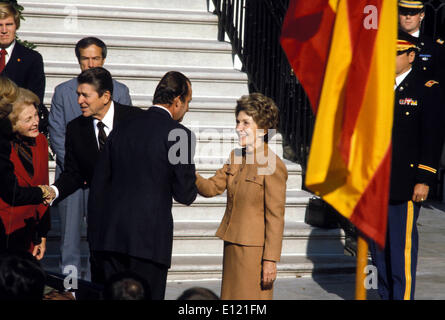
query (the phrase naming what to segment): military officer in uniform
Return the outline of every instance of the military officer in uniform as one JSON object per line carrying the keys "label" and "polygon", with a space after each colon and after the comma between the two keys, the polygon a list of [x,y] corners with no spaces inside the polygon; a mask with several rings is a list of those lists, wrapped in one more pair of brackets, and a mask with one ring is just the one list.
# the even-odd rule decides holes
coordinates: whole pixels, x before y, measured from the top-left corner
{"label": "military officer in uniform", "polygon": [[418,234],[416,224],[422,202],[427,199],[430,188],[435,182],[442,137],[443,123],[441,113],[441,94],[438,81],[423,78],[424,74],[419,70],[413,67],[418,50],[416,38],[400,30],[397,45],[394,117],[392,136],[392,163],[390,181],[390,190],[386,246],[382,251],[373,243],[369,244],[373,262],[378,270],[378,290],[382,299],[408,300],[414,299],[418,246]]}
{"label": "military officer in uniform", "polygon": [[402,30],[417,38],[420,50],[416,63],[418,68],[423,71],[431,77],[442,82],[445,80],[443,68],[445,68],[445,48],[443,39],[438,39],[434,41],[432,37],[420,32],[422,22],[425,20],[425,9],[422,1],[400,0],[398,4],[399,12],[399,25]]}

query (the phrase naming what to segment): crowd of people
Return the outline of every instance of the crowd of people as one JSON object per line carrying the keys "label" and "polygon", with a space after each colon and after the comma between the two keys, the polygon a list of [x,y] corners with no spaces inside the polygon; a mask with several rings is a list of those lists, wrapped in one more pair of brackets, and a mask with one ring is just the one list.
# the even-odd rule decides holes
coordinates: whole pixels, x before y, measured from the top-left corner
{"label": "crowd of people", "polygon": [[[87,37],[77,42],[75,52],[81,72],[78,76],[57,86],[53,94],[47,127],[38,113],[43,98],[36,95],[41,92],[2,71],[1,100],[2,123],[1,186],[1,250],[28,252],[30,256],[15,257],[20,265],[38,269],[36,262],[44,257],[46,238],[50,225],[50,211],[61,216],[61,267],[74,264],[80,271],[80,226],[86,215],[90,256],[89,273],[80,276],[104,287],[104,297],[110,297],[124,288],[128,296],[158,300],[164,299],[168,269],[171,264],[173,234],[172,199],[186,205],[192,204],[198,193],[208,197],[227,191],[230,195],[223,221],[217,235],[225,241],[224,275],[222,297],[226,299],[272,298],[273,284],[277,274],[276,262],[280,260],[284,221],[284,213],[287,173],[285,165],[268,147],[269,130],[278,127],[278,108],[272,100],[258,93],[244,96],[238,100],[235,115],[241,148],[231,153],[229,161],[213,178],[205,179],[197,174],[194,162],[195,135],[180,123],[188,110],[192,97],[192,82],[183,74],[176,71],[167,72],[160,80],[154,93],[153,104],[147,111],[132,106],[128,87],[115,80],[103,66],[107,55],[106,45],[99,38]],[[12,5],[1,3],[0,25],[10,37],[10,42],[1,43],[6,52],[6,70],[19,45],[15,39],[18,14]],[[56,180],[51,186],[48,182],[48,146],[45,134],[47,130],[52,150],[56,153]],[[43,60],[37,52],[29,50],[30,54]],[[36,286],[41,284],[41,278],[35,278]],[[5,259],[5,270],[12,267]],[[39,84],[44,89],[45,84],[42,80]],[[189,291],[186,295],[199,295]],[[116,285],[108,287],[111,280]]]}
{"label": "crowd of people", "polygon": [[[273,100],[260,93],[253,93],[239,97],[233,109],[239,146],[229,154],[227,162],[211,178],[203,178],[196,170],[194,163],[195,134],[181,123],[192,100],[192,81],[178,71],[169,71],[160,80],[153,95],[153,104],[147,111],[132,106],[129,90],[124,84],[116,81],[104,67],[107,51],[106,43],[95,37],[81,38],[74,48],[81,74],[56,86],[48,116],[43,105],[45,82],[42,55],[24,47],[14,39],[20,24],[19,13],[8,1],[0,3],[0,204],[0,274],[0,298],[42,299],[46,275],[38,263],[45,255],[47,234],[50,229],[50,214],[59,214],[61,222],[61,269],[72,264],[80,270],[80,230],[85,217],[90,251],[88,272],[79,277],[102,286],[104,299],[164,299],[168,270],[171,266],[173,235],[172,201],[191,206],[198,194],[211,197],[227,192],[226,210],[216,234],[224,243],[221,299],[272,299],[274,283],[281,255],[286,197],[287,170],[282,160],[269,148],[268,143],[279,123],[279,110]],[[418,35],[425,10],[422,1],[400,0],[399,5],[400,28],[397,48],[392,165],[387,244],[384,249],[371,245],[372,258],[379,271],[379,292],[383,299],[414,299],[418,239],[416,223],[421,203],[427,199],[430,187],[434,184],[441,144],[441,98],[443,90],[439,85],[444,55],[441,44]],[[48,154],[47,131],[51,148],[56,155],[56,177],[53,185],[48,182]],[[182,294],[181,299],[196,297],[218,299],[216,295],[201,288],[195,288]]]}

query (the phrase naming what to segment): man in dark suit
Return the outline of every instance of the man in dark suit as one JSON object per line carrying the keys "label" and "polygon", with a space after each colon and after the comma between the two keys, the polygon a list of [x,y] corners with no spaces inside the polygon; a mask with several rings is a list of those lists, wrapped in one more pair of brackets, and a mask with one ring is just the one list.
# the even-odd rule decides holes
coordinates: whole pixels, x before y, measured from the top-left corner
{"label": "man in dark suit", "polygon": [[[81,230],[85,218],[87,214],[87,202],[89,189],[82,187],[52,208],[52,214],[56,213],[60,216],[61,232],[61,240],[60,247],[61,255],[60,262],[61,272],[63,273],[66,266],[74,266],[81,271]],[[74,119],[82,115],[78,102],[77,90],[78,89],[77,76],[56,86],[52,97],[48,128],[51,147],[56,155],[56,164],[55,177],[57,180],[64,167],[65,146],[66,128],[68,123]],[[75,47],[75,52],[81,71],[96,67],[103,67],[106,59],[108,50],[106,44],[100,39],[93,37],[87,37],[78,41]],[[131,106],[132,104],[128,87],[124,84],[113,79],[113,102]],[[90,268],[88,265],[85,274],[79,273],[81,278],[88,281],[90,280]]]}
{"label": "man in dark suit", "polygon": [[153,105],[145,114],[124,123],[114,130],[108,138],[104,151],[100,156],[91,186],[88,210],[88,239],[91,251],[92,277],[93,282],[104,282],[112,275],[121,271],[130,270],[145,278],[150,288],[152,298],[156,300],[164,299],[165,293],[167,273],[171,263],[173,235],[172,198],[180,203],[189,205],[195,200],[197,193],[195,182],[195,166],[193,162],[195,143],[194,137],[191,131],[179,123],[188,109],[188,105],[192,97],[191,83],[182,73],[171,71],[164,75],[154,92]]}
{"label": "man in dark suit", "polygon": [[16,32],[20,26],[20,14],[11,3],[3,3],[0,3],[0,74],[9,78],[19,86],[30,90],[36,94],[39,98],[41,103],[38,107],[40,120],[39,125],[39,130],[45,134],[47,133],[48,117],[48,111],[43,104],[45,89],[45,79],[43,59],[40,53],[25,47],[15,40]]}
{"label": "man in dark suit", "polygon": [[81,187],[88,187],[92,179],[99,152],[102,148],[108,135],[115,127],[133,116],[137,116],[143,113],[142,109],[122,105],[112,100],[113,88],[113,83],[111,75],[107,70],[101,67],[96,67],[84,71],[77,77],[78,85],[77,91],[79,103],[82,115],[74,119],[67,125],[65,145],[65,159],[64,168],[58,179],[54,183],[52,187],[54,189],[56,196],[54,204],[65,198]]}

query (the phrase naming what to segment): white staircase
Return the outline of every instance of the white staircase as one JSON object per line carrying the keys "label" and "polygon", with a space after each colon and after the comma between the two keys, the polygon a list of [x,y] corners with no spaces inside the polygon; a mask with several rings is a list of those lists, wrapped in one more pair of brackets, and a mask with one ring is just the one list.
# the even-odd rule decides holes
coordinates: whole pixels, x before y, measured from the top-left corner
{"label": "white staircase", "polygon": [[[151,105],[151,99],[156,85],[164,73],[170,70],[181,71],[192,80],[193,100],[184,121],[197,135],[198,142],[195,160],[198,171],[205,176],[211,176],[224,162],[236,144],[234,107],[237,99],[247,92],[247,75],[233,68],[231,44],[217,41],[217,17],[207,11],[207,0],[178,0],[174,1],[156,0],[130,0],[115,6],[104,0],[66,0],[54,3],[45,3],[35,0],[23,1],[25,19],[19,31],[20,37],[36,44],[44,59],[47,83],[44,103],[49,107],[54,88],[58,84],[77,75],[80,71],[74,52],[75,43],[84,36],[97,36],[107,44],[108,52],[105,66],[115,78],[129,87],[134,105],[145,108]],[[301,190],[301,169],[299,165],[285,161],[289,172],[282,259],[278,266],[280,276],[290,276],[317,271],[331,271],[353,267],[353,259],[343,255],[343,233],[338,229],[326,230],[309,227],[304,222],[304,215],[310,194]],[[225,209],[226,199],[225,194],[211,199],[200,197],[189,207],[175,203],[173,209],[175,225],[172,268],[169,273],[169,280],[220,278],[223,242],[214,235]],[[52,230],[49,237],[47,255],[43,262],[47,268],[58,272],[60,228],[58,217],[54,216]],[[283,155],[281,136],[277,135],[270,144],[277,154]],[[87,242],[83,241],[83,253],[88,251]],[[52,181],[54,172],[54,163],[50,162]]]}

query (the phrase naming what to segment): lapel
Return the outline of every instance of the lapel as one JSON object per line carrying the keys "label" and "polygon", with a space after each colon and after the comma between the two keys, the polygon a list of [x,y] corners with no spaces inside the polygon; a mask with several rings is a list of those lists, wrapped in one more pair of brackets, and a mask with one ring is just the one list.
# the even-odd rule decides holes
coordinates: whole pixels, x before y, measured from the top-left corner
{"label": "lapel", "polygon": [[126,107],[124,107],[115,101],[114,102],[114,107],[113,124],[113,130],[119,122],[122,121],[123,115],[125,110],[123,109]]}
{"label": "lapel", "polygon": [[16,67],[18,67],[20,63],[23,63],[23,57],[21,45],[16,41],[14,48],[11,54],[11,56],[3,71],[4,72],[12,71],[16,69]]}
{"label": "lapel", "polygon": [[89,117],[87,118],[82,118],[80,131],[81,131],[79,136],[81,140],[81,143],[84,144],[85,150],[85,154],[86,156],[93,155],[91,154],[97,155],[99,151],[98,148],[95,132],[94,127],[93,117]]}
{"label": "lapel", "polygon": [[[81,130],[82,140],[85,144],[86,154],[93,154],[98,155],[99,151],[94,125],[94,117],[89,117],[87,118],[82,118],[81,125]],[[124,114],[124,107],[114,101],[113,130],[122,119]]]}
{"label": "lapel", "polygon": [[397,87],[395,91],[396,96],[403,95],[404,95],[406,91],[411,86],[409,85],[413,82],[411,80],[414,76],[414,70],[411,70],[411,71],[403,80]]}

